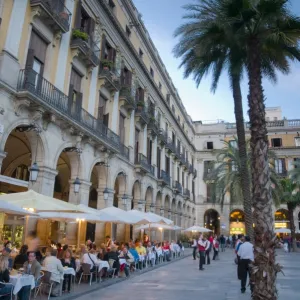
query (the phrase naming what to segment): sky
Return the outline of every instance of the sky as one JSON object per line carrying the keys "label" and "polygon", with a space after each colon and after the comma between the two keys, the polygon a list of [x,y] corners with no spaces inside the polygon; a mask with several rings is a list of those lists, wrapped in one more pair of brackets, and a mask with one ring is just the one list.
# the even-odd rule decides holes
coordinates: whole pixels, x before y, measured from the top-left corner
{"label": "sky", "polygon": [[[180,59],[175,59],[172,50],[176,43],[176,39],[173,36],[175,29],[183,23],[182,17],[184,13],[183,5],[194,2],[196,0],[132,0],[141,14],[146,27],[178,91],[184,105],[188,113],[194,121],[202,120],[207,121],[224,120],[230,122],[235,122],[233,100],[226,72],[222,74],[216,94],[212,94],[210,90],[211,81],[209,76],[204,79],[198,89],[192,78],[183,79],[183,69],[179,69]],[[283,117],[290,119],[300,119],[300,62],[291,63],[291,72],[288,76],[284,75],[278,74],[278,82],[274,84],[264,80],[263,84],[266,98],[266,107],[281,106]],[[249,119],[247,114],[248,108],[247,102],[248,86],[247,78],[243,78],[242,87],[245,119]],[[300,16],[300,0],[291,0],[291,8],[294,13]]]}

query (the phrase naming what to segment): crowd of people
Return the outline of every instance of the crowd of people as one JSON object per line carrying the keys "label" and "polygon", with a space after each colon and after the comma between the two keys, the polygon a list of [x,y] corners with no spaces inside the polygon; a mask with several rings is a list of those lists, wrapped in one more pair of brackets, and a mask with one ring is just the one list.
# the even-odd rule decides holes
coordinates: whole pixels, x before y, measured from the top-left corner
{"label": "crowd of people", "polygon": [[[99,247],[89,239],[85,244],[81,245],[79,249],[75,250],[67,245],[62,245],[49,240],[47,247],[40,247],[35,233],[32,233],[28,243],[23,245],[17,255],[13,255],[11,245],[8,240],[4,240],[0,258],[0,283],[0,296],[6,295],[9,300],[13,285],[4,284],[10,282],[10,271],[13,269],[18,270],[24,274],[29,274],[34,276],[36,287],[39,283],[45,270],[51,273],[50,281],[53,283],[51,296],[59,296],[62,283],[62,292],[69,293],[71,290],[72,278],[70,274],[64,274],[65,268],[73,268],[78,280],[83,272],[82,264],[90,264],[90,272],[98,272],[98,266],[103,261],[109,262],[109,268],[105,267],[98,274],[101,278],[109,277],[128,276],[137,269],[142,269],[148,266],[153,266],[163,261],[169,261],[175,256],[182,255],[184,248],[181,242],[169,241],[160,242],[145,240],[131,240],[127,243],[120,243],[107,236],[104,242]],[[24,286],[18,293],[19,300],[28,300],[30,295],[31,286]]]}

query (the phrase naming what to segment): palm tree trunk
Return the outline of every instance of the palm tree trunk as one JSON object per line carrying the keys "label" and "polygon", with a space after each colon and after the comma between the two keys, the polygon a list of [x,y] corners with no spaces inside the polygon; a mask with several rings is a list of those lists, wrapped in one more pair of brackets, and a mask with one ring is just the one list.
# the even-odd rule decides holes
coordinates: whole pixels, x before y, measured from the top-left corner
{"label": "palm tree trunk", "polygon": [[291,205],[287,204],[287,206],[289,213],[290,229],[291,231],[292,245],[293,252],[296,252],[297,250],[296,238],[295,229],[294,218],[294,214],[293,216],[294,211],[293,207]]}
{"label": "palm tree trunk", "polygon": [[249,40],[248,49],[248,66],[249,88],[249,94],[248,98],[251,136],[251,149],[252,193],[253,215],[255,226],[254,232],[255,236],[254,259],[252,277],[251,275],[254,286],[253,300],[277,300],[276,279],[277,272],[275,258],[275,245],[274,220],[272,208],[272,203],[268,155],[268,143],[267,130],[265,118],[265,109],[262,83],[261,60],[261,54],[260,44],[257,38],[254,37]]}
{"label": "palm tree trunk", "polygon": [[246,232],[251,238],[253,241],[253,227],[252,210],[252,206],[250,186],[250,176],[248,166],[247,147],[246,142],[244,122],[243,112],[242,97],[240,85],[240,76],[232,76],[232,86],[234,102],[234,107],[236,123],[239,152],[239,156],[241,165],[241,179],[243,198],[243,203],[245,216]]}

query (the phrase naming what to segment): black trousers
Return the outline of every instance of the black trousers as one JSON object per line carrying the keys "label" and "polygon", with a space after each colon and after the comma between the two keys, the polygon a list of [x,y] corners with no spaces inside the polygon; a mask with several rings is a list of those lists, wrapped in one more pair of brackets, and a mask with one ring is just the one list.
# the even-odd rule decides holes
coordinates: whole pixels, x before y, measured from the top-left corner
{"label": "black trousers", "polygon": [[205,251],[199,251],[200,256],[199,261],[199,269],[203,269],[203,265],[205,264]]}
{"label": "black trousers", "polygon": [[213,260],[215,260],[216,259],[218,255],[218,251],[216,249],[212,249],[214,250]]}
{"label": "black trousers", "polygon": [[205,251],[206,263],[207,264],[209,265],[210,263],[210,250],[209,249]]}
{"label": "black trousers", "polygon": [[193,247],[193,257],[195,261],[196,259],[196,255],[197,247]]}
{"label": "black trousers", "polygon": [[239,272],[241,283],[241,291],[245,291],[246,290],[247,276],[249,275],[250,286],[251,292],[253,289],[253,285],[251,284],[250,277],[251,268],[250,267],[251,260],[247,259],[240,259],[239,262],[238,269],[239,267]]}
{"label": "black trousers", "polygon": [[66,285],[68,285],[68,292],[70,292],[71,286],[71,276],[73,275],[67,274],[65,275],[64,276],[63,285],[62,290],[65,291],[66,289]]}

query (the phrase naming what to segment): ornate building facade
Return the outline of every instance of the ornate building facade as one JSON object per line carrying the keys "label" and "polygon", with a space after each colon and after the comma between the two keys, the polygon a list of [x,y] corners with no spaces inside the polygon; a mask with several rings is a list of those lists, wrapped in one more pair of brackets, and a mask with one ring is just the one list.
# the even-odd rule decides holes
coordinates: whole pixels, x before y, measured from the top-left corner
{"label": "ornate building facade", "polygon": [[[10,0],[0,2],[1,11],[0,40],[0,122],[1,192],[7,193],[31,190],[77,204],[81,203],[97,209],[112,205],[127,210],[138,207],[143,210],[152,211],[170,218],[179,226],[185,227],[195,224],[195,201],[197,170],[193,140],[195,134],[192,120],[187,114],[169,75],[133,3],[128,0]],[[109,229],[102,225],[86,224],[87,238],[102,238],[109,232],[119,240],[133,234],[128,226],[119,225]],[[41,238],[45,239],[49,234],[56,240],[58,232],[66,231],[69,244],[74,242],[76,235],[71,227],[61,228],[61,224],[51,224],[46,226],[37,226]],[[29,181],[29,168],[35,165],[39,169],[37,182]],[[74,192],[74,181],[80,182],[79,193]],[[104,199],[103,192],[109,190],[108,199]]]}

